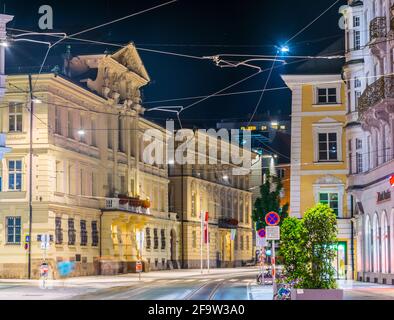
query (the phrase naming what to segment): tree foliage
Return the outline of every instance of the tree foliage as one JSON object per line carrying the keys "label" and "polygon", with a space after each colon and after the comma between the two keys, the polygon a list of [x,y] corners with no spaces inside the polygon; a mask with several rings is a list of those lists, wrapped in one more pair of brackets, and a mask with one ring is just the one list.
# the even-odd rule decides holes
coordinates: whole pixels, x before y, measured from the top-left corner
{"label": "tree foliage", "polygon": [[283,259],[284,271],[289,281],[293,281],[302,278],[306,272],[307,264],[307,253],[305,243],[306,236],[305,233],[306,232],[302,221],[293,217],[289,217],[284,220],[281,227],[281,231],[280,254]]}
{"label": "tree foliage", "polygon": [[335,275],[335,271],[331,264],[335,256],[335,246],[337,242],[337,229],[336,216],[333,210],[325,204],[319,204],[305,212],[303,220],[299,220],[295,218],[288,218],[283,222],[281,230],[281,253],[284,258],[284,267],[286,275],[290,280],[300,279],[298,286],[305,289],[332,289],[336,287]]}
{"label": "tree foliage", "polygon": [[256,222],[256,229],[258,230],[267,226],[265,219],[266,214],[273,211],[279,213],[281,220],[281,224],[288,215],[289,204],[287,204],[281,207],[281,199],[280,195],[283,188],[283,184],[280,178],[275,176],[272,176],[267,173],[265,181],[260,188],[260,197],[256,201],[254,206],[253,215],[253,221]]}

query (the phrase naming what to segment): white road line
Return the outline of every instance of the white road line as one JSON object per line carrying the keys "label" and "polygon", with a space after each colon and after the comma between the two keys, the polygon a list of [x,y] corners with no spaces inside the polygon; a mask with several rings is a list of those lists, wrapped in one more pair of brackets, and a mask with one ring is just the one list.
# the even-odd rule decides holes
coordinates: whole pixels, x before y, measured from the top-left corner
{"label": "white road line", "polygon": [[228,281],[230,282],[237,282],[239,280],[235,279],[231,279],[231,280]]}

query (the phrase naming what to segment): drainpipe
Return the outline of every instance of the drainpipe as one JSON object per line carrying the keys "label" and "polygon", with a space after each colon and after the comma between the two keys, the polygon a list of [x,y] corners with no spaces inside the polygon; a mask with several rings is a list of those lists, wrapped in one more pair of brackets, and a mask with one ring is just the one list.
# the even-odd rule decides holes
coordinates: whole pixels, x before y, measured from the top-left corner
{"label": "drainpipe", "polygon": [[354,275],[356,274],[354,257],[355,253],[354,248],[354,220],[353,222],[354,216],[354,199],[352,195],[351,196],[351,236],[351,253],[352,251],[351,258],[352,277],[352,280],[354,280],[355,276]]}
{"label": "drainpipe", "polygon": [[102,253],[102,217],[104,213],[103,210],[100,215],[100,227],[99,238],[100,236],[99,243],[99,274],[102,275],[101,265]]}
{"label": "drainpipe", "polygon": [[31,273],[32,265],[31,267],[32,261],[31,263],[32,257],[31,259],[32,253],[32,220],[33,216],[32,199],[32,192],[33,188],[32,183],[33,174],[32,176],[33,166],[33,119],[34,105],[33,98],[32,77],[29,73],[29,80],[30,102],[30,121],[29,154],[29,232],[30,240],[28,254],[28,279],[31,279]]}

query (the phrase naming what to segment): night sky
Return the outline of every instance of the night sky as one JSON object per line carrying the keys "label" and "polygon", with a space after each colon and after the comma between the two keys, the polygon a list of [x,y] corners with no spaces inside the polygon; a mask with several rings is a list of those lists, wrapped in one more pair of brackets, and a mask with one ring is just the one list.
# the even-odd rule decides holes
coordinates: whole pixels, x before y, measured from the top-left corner
{"label": "night sky", "polygon": [[[179,0],[178,2],[97,30],[80,35],[81,38],[121,44],[125,44],[131,41],[139,47],[199,56],[210,56],[218,54],[275,54],[278,46],[285,42],[332,4],[335,0],[283,0],[279,1],[249,0],[227,1],[219,0]],[[145,107],[176,105],[188,106],[198,99],[151,104],[150,101],[209,95],[255,72],[252,68],[218,68],[212,61],[191,59],[141,51],[140,54],[153,82],[143,91]],[[15,15],[14,21],[7,26],[11,27],[38,31],[38,7],[45,4],[51,5],[54,10],[54,32],[64,32],[71,34],[165,2],[167,0],[131,0],[127,1],[113,0],[78,1],[72,0],[65,1],[3,0],[0,7],[5,13]],[[182,119],[187,125],[211,126],[223,119],[248,120],[259,98],[259,93],[211,98],[182,113]],[[290,42],[291,54],[298,55],[314,55],[342,36],[343,32],[338,26],[339,14],[337,9],[347,1],[343,1],[339,3],[307,30]],[[8,48],[7,63],[7,72],[15,74],[17,66],[24,66],[17,71],[31,70],[39,66],[46,50],[45,46],[28,44],[15,44]],[[259,116],[269,111],[272,116],[288,116],[290,109],[291,94],[289,90],[280,90],[266,93],[259,109]],[[66,51],[66,45],[71,44],[73,54],[90,53],[102,53],[106,50],[115,51],[115,47],[99,45],[84,44],[69,40],[60,44],[51,51],[51,55],[59,56]],[[264,73],[242,84],[230,89],[226,92],[263,89],[268,72]],[[285,86],[278,75],[298,65],[296,63],[275,70],[267,88]],[[156,113],[149,113],[150,118],[167,118],[170,114]],[[273,62],[257,62],[263,68],[269,68]]]}

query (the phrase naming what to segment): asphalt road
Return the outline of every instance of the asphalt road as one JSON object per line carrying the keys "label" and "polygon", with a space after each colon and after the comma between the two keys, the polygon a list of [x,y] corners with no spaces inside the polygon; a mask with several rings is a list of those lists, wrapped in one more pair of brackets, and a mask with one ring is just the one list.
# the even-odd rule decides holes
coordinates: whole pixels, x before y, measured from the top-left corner
{"label": "asphalt road", "polygon": [[255,281],[256,272],[246,271],[241,272],[227,275],[210,275],[196,276],[188,278],[174,279],[163,279],[139,283],[129,286],[125,286],[98,290],[95,292],[76,296],[72,299],[81,300],[249,300],[249,285]]}

